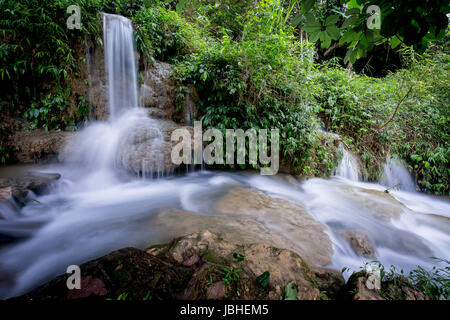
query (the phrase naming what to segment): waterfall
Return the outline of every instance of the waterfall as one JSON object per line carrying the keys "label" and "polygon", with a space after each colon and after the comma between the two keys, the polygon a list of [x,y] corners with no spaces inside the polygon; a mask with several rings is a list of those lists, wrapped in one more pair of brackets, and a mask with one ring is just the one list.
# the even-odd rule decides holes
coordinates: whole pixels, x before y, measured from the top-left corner
{"label": "waterfall", "polygon": [[415,183],[413,178],[406,167],[400,160],[395,158],[393,159],[388,155],[386,162],[383,166],[384,171],[379,183],[389,188],[395,188],[403,190],[412,192],[416,191]]}
{"label": "waterfall", "polygon": [[105,67],[106,67],[109,122],[94,122],[78,134],[68,145],[62,160],[74,168],[82,164],[84,169],[84,175],[89,185],[96,186],[113,182],[119,168],[146,178],[161,177],[165,173],[164,163],[163,148],[166,147],[163,132],[158,122],[148,116],[144,109],[138,107],[137,72],[132,23],[129,19],[119,15],[109,14],[103,14]]}
{"label": "waterfall", "polygon": [[345,178],[352,181],[358,181],[359,179],[359,168],[358,163],[354,156],[347,150],[345,148],[342,143],[339,146],[339,151],[342,152],[342,158],[336,170],[335,171],[335,175],[338,176]]}
{"label": "waterfall", "polygon": [[105,64],[107,76],[108,90],[108,103],[110,119],[114,120],[129,108],[138,107],[137,72],[136,59],[132,24],[130,20],[120,15],[108,14],[103,14],[103,22],[105,57]]}

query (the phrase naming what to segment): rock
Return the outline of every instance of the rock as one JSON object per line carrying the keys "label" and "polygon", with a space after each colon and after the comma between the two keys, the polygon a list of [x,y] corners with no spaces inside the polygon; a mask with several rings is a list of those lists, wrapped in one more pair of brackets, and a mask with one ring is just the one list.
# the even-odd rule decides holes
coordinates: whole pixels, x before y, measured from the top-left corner
{"label": "rock", "polygon": [[[27,294],[10,300],[31,300],[102,299],[116,299],[120,296],[124,300],[206,299],[284,299],[284,289],[288,283],[293,282],[299,292],[298,299],[320,299],[322,295],[317,284],[320,280],[325,291],[330,289],[327,285],[333,286],[334,276],[326,279],[333,271],[322,271],[321,279],[317,278],[317,272],[295,253],[284,249],[279,249],[264,243],[244,245],[234,244],[224,240],[221,235],[205,231],[196,233],[175,239],[168,244],[151,247],[146,252],[133,248],[124,248],[79,266],[82,271],[81,289],[68,290],[66,284],[69,274],[62,275]],[[257,277],[266,271],[270,272],[269,282],[264,288],[256,281]],[[233,253],[238,253],[244,257],[241,262],[234,258]],[[337,286],[344,280],[338,279]]]}
{"label": "rock", "polygon": [[6,187],[0,188],[0,200],[7,200],[11,199],[12,195],[12,187],[8,186],[10,187]]}
{"label": "rock", "polygon": [[134,173],[144,172],[149,173],[155,173],[164,174],[173,172],[178,166],[172,162],[171,154],[173,146],[179,142],[171,142],[171,135],[174,130],[180,128],[185,128],[191,132],[191,143],[193,147],[193,128],[181,126],[170,120],[154,119],[149,119],[143,118],[130,131],[121,142],[118,155],[119,163],[123,165],[126,169]]}
{"label": "rock", "polygon": [[77,289],[68,291],[68,300],[86,298],[92,295],[99,296],[103,296],[107,294],[107,292],[104,286],[104,282],[100,279],[91,277],[90,275],[86,277],[81,277],[80,285],[80,289]]}
{"label": "rock", "polygon": [[63,151],[66,144],[75,133],[63,131],[46,131],[42,129],[36,129],[31,131],[22,130],[15,132],[13,139],[13,146],[19,150],[15,154],[15,158],[21,163],[35,163],[38,161],[44,161],[48,158],[56,157],[59,153]]}
{"label": "rock", "polygon": [[141,85],[139,97],[140,105],[146,108],[156,108],[164,111],[170,120],[176,109],[176,102],[175,98],[176,92],[176,86],[171,76],[172,70],[172,66],[169,64],[161,62],[156,62],[153,67],[144,72],[144,83]]}
{"label": "rock", "polygon": [[395,278],[388,281],[382,281],[380,284],[380,288],[369,288],[368,284],[369,275],[363,270],[352,274],[349,279],[342,292],[342,298],[346,299],[361,300],[429,300],[429,298],[423,293],[419,291],[405,278],[401,276],[395,276]]}
{"label": "rock", "polygon": [[338,297],[342,289],[345,285],[345,280],[343,277],[341,272],[337,270],[327,268],[315,267],[310,270],[314,275],[313,277],[315,280],[319,289],[323,293],[325,293],[327,297],[333,299]]}
{"label": "rock", "polygon": [[351,246],[357,255],[365,257],[374,258],[375,256],[375,250],[374,246],[368,236],[364,231],[358,230],[343,230],[339,233]]}
{"label": "rock", "polygon": [[163,119],[167,118],[167,112],[164,110],[152,107],[147,109],[146,108],[148,116],[154,119]]}
{"label": "rock", "polygon": [[225,288],[223,282],[224,281],[219,281],[217,282],[216,282],[209,287],[208,287],[206,295],[206,299],[211,300],[219,300],[223,299],[225,292]]}
{"label": "rock", "polygon": [[[327,235],[327,238],[321,240],[319,235],[319,239],[322,243],[309,244],[309,240],[305,243],[299,242],[306,238],[301,233],[312,233],[316,232],[314,224],[306,224],[303,226],[298,225],[299,229],[287,231],[270,228],[263,220],[258,219],[258,216],[239,217],[226,215],[226,214],[213,216],[184,211],[176,209],[169,209],[159,212],[152,221],[152,229],[155,230],[154,237],[162,243],[170,241],[173,237],[179,237],[183,235],[198,232],[202,230],[209,230],[214,233],[220,233],[225,240],[234,243],[248,244],[261,242],[265,242],[277,247],[290,249],[303,257],[306,256],[305,260],[315,265],[327,265],[331,260],[332,248]],[[293,240],[298,239],[299,243]],[[317,251],[310,251],[314,248]]]}
{"label": "rock", "polygon": [[124,248],[81,265],[82,274],[81,289],[69,290],[65,284],[70,274],[64,274],[25,295],[9,300],[29,301],[56,300],[79,299],[102,300],[108,299],[117,300],[119,296],[123,299],[141,301],[154,299],[158,300],[182,298],[184,290],[192,275],[193,271],[185,267],[177,266],[161,260],[141,250],[133,248]]}
{"label": "rock", "polygon": [[[266,271],[270,272],[269,290],[267,294],[270,299],[282,299],[282,289],[293,280],[299,291],[298,299],[315,300],[321,298],[321,292],[317,286],[318,280],[325,291],[335,292],[344,284],[344,279],[335,271],[323,269],[320,272],[311,267],[297,254],[289,250],[277,248],[265,243],[241,244],[235,244],[224,239],[222,234],[214,234],[209,231],[203,231],[176,239],[170,245],[157,248],[150,248],[148,252],[155,254],[160,258],[164,257],[184,264],[186,260],[190,259],[194,254],[200,257],[204,261],[218,265],[230,265],[236,268],[243,268],[241,277],[244,281],[240,297],[244,299],[254,298],[255,292],[246,293],[245,288],[251,289],[249,282],[255,281],[257,277]],[[233,257],[233,253],[238,253],[244,257],[243,261],[239,262]],[[337,279],[335,284],[332,279]],[[320,273],[320,278],[316,276]],[[226,295],[231,293],[227,291]]]}
{"label": "rock", "polygon": [[378,190],[368,189],[350,186],[340,186],[339,188],[343,191],[350,201],[360,204],[364,212],[369,212],[374,216],[385,221],[389,221],[392,219],[398,219],[405,211],[406,207],[391,195]]}
{"label": "rock", "polygon": [[16,201],[23,204],[26,202],[26,198],[29,190],[30,190],[37,194],[42,194],[48,191],[48,189],[52,183],[60,178],[60,174],[56,173],[50,173],[30,172],[25,176],[21,176],[14,178],[4,179],[0,178],[0,190],[4,190],[3,194],[7,193],[12,195]]}
{"label": "rock", "polygon": [[[239,215],[240,216],[246,216],[259,222],[267,229],[269,233],[278,233],[280,237],[279,240],[273,243],[277,246],[287,248],[296,252],[312,265],[326,265],[331,264],[331,256],[333,252],[331,241],[329,237],[325,231],[326,227],[314,219],[301,204],[279,198],[271,197],[256,189],[250,188],[237,187],[232,189],[219,200],[216,206],[217,213],[227,216]],[[277,226],[274,230],[271,226]]]}
{"label": "rock", "polygon": [[86,63],[88,86],[87,93],[88,91],[88,100],[91,107],[90,116],[97,120],[108,120],[107,93],[107,86],[105,66],[103,46],[93,42],[88,39],[86,43],[85,53],[86,59]]}

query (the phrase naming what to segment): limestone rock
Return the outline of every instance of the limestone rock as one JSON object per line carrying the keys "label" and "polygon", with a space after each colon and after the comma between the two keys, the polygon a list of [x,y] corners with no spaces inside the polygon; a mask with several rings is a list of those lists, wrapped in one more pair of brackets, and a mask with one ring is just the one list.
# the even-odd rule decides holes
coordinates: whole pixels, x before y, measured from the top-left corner
{"label": "limestone rock", "polygon": [[37,129],[30,131],[20,130],[15,133],[13,139],[13,144],[18,150],[15,154],[16,159],[21,163],[34,163],[38,161],[44,160],[48,157],[56,156],[63,151],[67,142],[72,138],[75,133],[63,131],[46,131],[42,129]]}
{"label": "limestone rock", "polygon": [[374,246],[368,236],[364,231],[358,230],[341,230],[340,235],[346,240],[347,240],[357,255],[365,257],[375,258],[375,250]]}
{"label": "limestone rock", "polygon": [[139,97],[141,106],[147,108],[155,108],[163,110],[170,120],[176,109],[175,97],[176,89],[174,82],[171,77],[172,70],[172,66],[169,64],[161,62],[156,62],[155,65],[144,73],[144,82],[141,87]]}
{"label": "limestone rock", "polygon": [[50,173],[30,172],[24,176],[20,176],[16,178],[10,178],[4,179],[0,178],[0,189],[3,195],[12,195],[16,201],[20,203],[24,203],[28,194],[29,189],[30,190],[37,194],[42,194],[46,192],[52,183],[60,178],[60,174],[56,173]]}
{"label": "limestone rock", "polygon": [[[250,188],[237,187],[232,189],[219,200],[216,207],[216,211],[221,215],[230,216],[237,215],[242,216],[246,216],[257,221],[266,229],[265,236],[267,232],[272,234],[279,233],[278,239],[273,242],[275,246],[287,248],[296,252],[300,255],[307,261],[315,265],[327,265],[331,263],[331,256],[333,252],[331,241],[325,231],[326,227],[314,219],[301,204],[283,199],[269,196],[256,189]],[[275,231],[282,230],[282,234]],[[274,230],[272,226],[278,226]]]}

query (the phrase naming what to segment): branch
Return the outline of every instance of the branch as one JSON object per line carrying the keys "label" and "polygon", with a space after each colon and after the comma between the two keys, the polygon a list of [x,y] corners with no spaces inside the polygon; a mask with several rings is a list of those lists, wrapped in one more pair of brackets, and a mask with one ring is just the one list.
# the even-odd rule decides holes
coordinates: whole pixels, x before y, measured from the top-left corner
{"label": "branch", "polygon": [[408,91],[402,99],[398,102],[393,114],[392,115],[389,120],[384,123],[377,131],[377,134],[379,134],[382,130],[384,128],[394,119],[400,106],[410,94],[412,92],[412,88],[414,87],[411,86]]}

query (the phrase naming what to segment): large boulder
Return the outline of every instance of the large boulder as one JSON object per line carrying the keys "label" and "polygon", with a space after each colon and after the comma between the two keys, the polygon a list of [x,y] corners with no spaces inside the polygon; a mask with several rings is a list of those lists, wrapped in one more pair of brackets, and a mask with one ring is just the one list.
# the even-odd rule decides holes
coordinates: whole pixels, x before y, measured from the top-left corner
{"label": "large boulder", "polygon": [[159,109],[164,113],[167,118],[171,119],[176,109],[176,103],[175,99],[176,91],[176,86],[171,76],[172,70],[172,66],[169,64],[161,62],[155,62],[154,66],[144,72],[144,80],[141,86],[139,94],[140,106],[147,108],[154,108]]}
{"label": "large boulder", "polygon": [[46,131],[42,129],[37,129],[29,131],[25,130],[20,130],[15,133],[13,137],[13,146],[16,148],[15,157],[20,163],[34,163],[41,161],[49,160],[57,157],[63,151],[66,144],[74,135],[74,133],[65,131]]}
{"label": "large boulder", "polygon": [[[330,287],[343,285],[344,281],[339,272],[333,270],[321,271],[321,279],[317,277],[317,272],[295,253],[284,249],[279,249],[264,243],[245,245],[231,243],[223,239],[220,234],[214,234],[208,231],[203,231],[175,239],[168,244],[152,246],[145,251],[129,248],[119,250],[80,266],[82,273],[80,289],[68,290],[66,284],[69,275],[61,276],[25,295],[14,299],[21,300],[116,299],[136,300],[165,299],[281,299],[285,298],[285,288],[290,283],[297,291],[297,299],[315,300],[323,298],[327,292],[335,292]],[[261,281],[260,275],[264,275],[265,281]]]}
{"label": "large boulder", "polygon": [[[172,172],[179,166],[173,163],[171,156],[172,148],[177,142],[171,142],[171,135],[173,131],[180,128],[184,128],[190,132],[193,139],[193,128],[181,126],[170,120],[142,118],[138,123],[125,134],[120,144],[118,151],[118,160],[120,164],[128,170],[135,173],[154,174],[167,174]],[[190,140],[192,146],[193,140]]]}
{"label": "large boulder", "polygon": [[331,263],[331,256],[333,252],[332,244],[324,225],[317,221],[309,214],[304,206],[299,203],[279,198],[269,196],[256,189],[252,188],[236,187],[228,191],[218,202],[215,209],[218,214],[230,217],[237,215],[240,217],[247,217],[260,225],[263,236],[272,235],[271,242],[276,246],[287,248],[296,252],[305,260],[314,265],[327,265]]}

